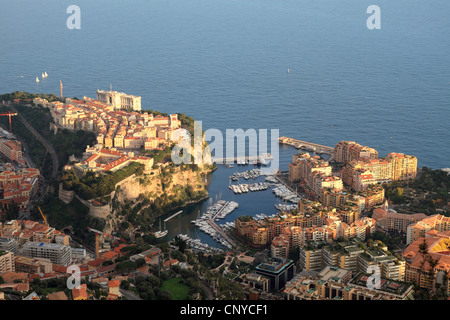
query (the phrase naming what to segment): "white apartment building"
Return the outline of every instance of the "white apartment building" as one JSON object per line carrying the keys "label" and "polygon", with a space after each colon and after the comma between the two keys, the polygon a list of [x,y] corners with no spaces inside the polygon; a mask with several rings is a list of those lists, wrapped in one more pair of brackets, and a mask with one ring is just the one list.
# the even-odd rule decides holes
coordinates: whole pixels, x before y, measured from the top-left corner
{"label": "white apartment building", "polygon": [[20,251],[20,255],[27,257],[34,258],[42,258],[49,259],[52,263],[61,265],[66,266],[70,265],[72,261],[72,254],[71,247],[66,245],[52,243],[26,242]]}
{"label": "white apartment building", "polygon": [[126,94],[115,91],[111,91],[97,90],[97,100],[113,106],[116,109],[126,109],[141,110],[141,96],[135,96]]}

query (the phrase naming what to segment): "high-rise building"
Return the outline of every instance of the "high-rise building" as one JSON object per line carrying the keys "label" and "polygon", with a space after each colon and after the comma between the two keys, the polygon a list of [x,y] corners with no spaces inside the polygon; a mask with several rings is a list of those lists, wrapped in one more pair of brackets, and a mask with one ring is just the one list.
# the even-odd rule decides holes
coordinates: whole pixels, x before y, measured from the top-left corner
{"label": "high-rise building", "polygon": [[72,262],[71,250],[70,246],[58,244],[50,243],[29,242],[25,243],[20,251],[20,255],[27,257],[34,258],[44,258],[49,259],[52,263],[67,266]]}
{"label": "high-rise building", "polygon": [[322,268],[322,248],[319,246],[310,244],[299,247],[299,267],[303,270],[307,270],[320,271]]}
{"label": "high-rise building", "polygon": [[17,254],[18,250],[18,243],[16,239],[12,238],[0,238],[0,251],[9,251],[14,253]]}
{"label": "high-rise building", "polygon": [[289,180],[292,182],[296,182],[301,180],[302,179],[306,179],[306,164],[310,157],[309,153],[300,153],[302,154],[297,154],[293,155],[293,160],[289,165]]}
{"label": "high-rise building", "polygon": [[7,251],[1,251],[0,249],[0,275],[1,275],[7,272],[14,272],[15,270],[14,257],[14,253]]}
{"label": "high-rise building", "polygon": [[260,264],[256,268],[256,273],[263,276],[267,277],[269,280],[269,285],[270,289],[277,292],[284,289],[285,284],[292,279],[295,273],[295,266],[292,260],[286,259],[276,258],[272,258]]}
{"label": "high-rise building", "polygon": [[271,257],[280,258],[288,258],[290,247],[290,245],[288,237],[282,234],[278,236],[277,236],[272,240],[271,245]]}
{"label": "high-rise building", "polygon": [[338,162],[345,163],[351,162],[352,160],[373,159],[378,159],[378,153],[375,149],[365,146],[363,146],[353,141],[341,141],[334,147],[334,160]]}
{"label": "high-rise building", "polygon": [[410,155],[405,155],[401,153],[389,153],[385,159],[391,163],[392,170],[391,179],[394,180],[408,180],[415,179],[417,172],[417,157]]}

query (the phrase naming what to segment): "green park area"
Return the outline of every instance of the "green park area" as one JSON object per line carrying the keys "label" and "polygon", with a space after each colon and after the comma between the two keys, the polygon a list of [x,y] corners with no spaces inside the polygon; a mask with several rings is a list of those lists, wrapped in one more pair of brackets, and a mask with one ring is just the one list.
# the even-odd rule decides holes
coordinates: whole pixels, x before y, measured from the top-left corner
{"label": "green park area", "polygon": [[161,290],[165,290],[169,292],[172,298],[172,300],[185,300],[187,296],[189,293],[190,288],[184,283],[182,278],[177,277],[164,281],[162,285]]}

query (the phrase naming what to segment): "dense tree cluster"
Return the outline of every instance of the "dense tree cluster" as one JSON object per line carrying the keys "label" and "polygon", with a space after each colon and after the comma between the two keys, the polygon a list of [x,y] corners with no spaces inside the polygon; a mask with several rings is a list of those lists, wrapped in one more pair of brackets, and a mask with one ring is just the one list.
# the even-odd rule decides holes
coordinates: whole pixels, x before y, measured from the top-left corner
{"label": "dense tree cluster", "polygon": [[144,169],[144,165],[136,162],[129,163],[129,165],[114,172],[108,171],[103,174],[98,174],[88,171],[84,176],[80,178],[71,170],[65,171],[61,180],[65,190],[73,190],[82,198],[87,200],[104,196],[114,191],[117,183],[134,174],[138,175],[142,175]]}
{"label": "dense tree cluster", "polygon": [[[423,167],[415,180],[411,182],[394,181],[389,183],[384,184],[386,198],[394,205],[403,205],[407,207],[402,207],[402,212],[423,213],[429,215],[438,213],[436,209],[443,208],[450,202],[450,176],[446,171],[440,170],[435,170],[425,167]],[[449,215],[449,211],[438,212],[444,215]]]}

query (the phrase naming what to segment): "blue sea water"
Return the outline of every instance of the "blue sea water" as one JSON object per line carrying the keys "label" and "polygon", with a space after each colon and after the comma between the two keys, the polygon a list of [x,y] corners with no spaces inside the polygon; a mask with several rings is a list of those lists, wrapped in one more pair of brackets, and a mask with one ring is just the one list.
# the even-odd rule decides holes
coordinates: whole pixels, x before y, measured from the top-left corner
{"label": "blue sea water", "polygon": [[[280,136],[286,136],[332,146],[341,140],[351,140],[376,148],[382,157],[391,151],[417,155],[420,165],[435,168],[450,167],[450,104],[450,42],[448,38],[450,2],[446,0],[427,1],[423,0],[372,1],[356,0],[138,0],[129,1],[109,0],[92,1],[10,0],[2,2],[0,13],[0,93],[19,91],[54,93],[59,95],[59,80],[64,84],[64,96],[95,97],[96,89],[110,89],[142,96],[143,108],[171,113],[181,112],[202,121],[203,128],[232,129],[279,129]],[[65,10],[74,3],[81,9],[81,30],[70,30],[65,26],[69,15]],[[371,4],[379,5],[381,12],[381,30],[368,30],[366,22],[370,15],[366,11]],[[292,148],[282,148],[282,162],[287,165],[293,152]],[[227,173],[221,169],[222,178],[212,179],[228,185]],[[34,79],[46,71],[50,76],[36,84]],[[214,196],[220,188],[212,182],[210,187]]]}

